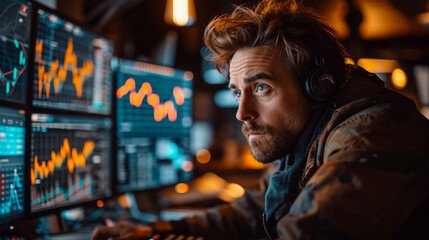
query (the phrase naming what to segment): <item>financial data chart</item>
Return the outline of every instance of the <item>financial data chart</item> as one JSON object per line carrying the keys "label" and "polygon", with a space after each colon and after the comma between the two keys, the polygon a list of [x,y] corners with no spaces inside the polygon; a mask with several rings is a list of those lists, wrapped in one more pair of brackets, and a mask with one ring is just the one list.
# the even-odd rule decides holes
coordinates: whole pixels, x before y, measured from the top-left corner
{"label": "financial data chart", "polygon": [[24,210],[24,183],[25,141],[25,126],[24,122],[25,118],[25,114],[22,110],[18,110],[0,107],[0,193],[0,224],[22,215]]}
{"label": "financial data chart", "polygon": [[84,29],[70,22],[64,20],[55,15],[39,9],[37,27],[36,33],[33,102],[33,106],[88,112],[104,114],[109,114],[111,110],[111,97],[112,81],[110,61],[113,54],[113,46],[110,41]]}
{"label": "financial data chart", "polygon": [[117,190],[121,192],[148,189],[190,180],[192,176],[193,165],[190,150],[189,133],[192,122],[192,97],[193,93],[192,84],[193,76],[191,72],[187,72],[167,67],[133,61],[123,60],[119,63],[116,93],[117,101],[117,141],[118,145],[117,158]]}
{"label": "financial data chart", "polygon": [[0,3],[0,100],[13,101],[11,102],[25,103],[26,99],[26,81],[28,74],[28,54],[30,38],[30,33],[31,7],[30,2],[22,0],[2,0]]}
{"label": "financial data chart", "polygon": [[111,132],[112,123],[109,118],[97,118],[62,116],[46,114],[32,114],[31,119],[31,168],[30,172],[31,184],[31,212],[69,205],[105,197],[111,194],[110,172],[111,164]]}

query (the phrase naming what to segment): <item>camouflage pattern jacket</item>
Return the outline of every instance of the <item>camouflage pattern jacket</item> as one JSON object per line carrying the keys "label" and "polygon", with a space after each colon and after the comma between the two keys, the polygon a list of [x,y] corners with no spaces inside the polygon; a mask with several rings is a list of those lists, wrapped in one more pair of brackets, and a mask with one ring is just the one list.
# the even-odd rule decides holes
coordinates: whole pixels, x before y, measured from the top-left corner
{"label": "camouflage pattern jacket", "polygon": [[354,71],[350,81],[337,99],[335,109],[320,134],[311,143],[299,185],[299,193],[287,210],[277,210],[275,221],[266,223],[264,231],[263,216],[265,201],[265,194],[272,174],[278,166],[278,162],[273,163],[267,172],[253,188],[247,190],[243,197],[233,203],[227,204],[208,210],[202,214],[171,223],[176,231],[204,236],[208,239],[333,239],[429,239],[428,189],[429,131],[429,121],[420,114],[411,100],[384,88],[376,76],[363,71]]}

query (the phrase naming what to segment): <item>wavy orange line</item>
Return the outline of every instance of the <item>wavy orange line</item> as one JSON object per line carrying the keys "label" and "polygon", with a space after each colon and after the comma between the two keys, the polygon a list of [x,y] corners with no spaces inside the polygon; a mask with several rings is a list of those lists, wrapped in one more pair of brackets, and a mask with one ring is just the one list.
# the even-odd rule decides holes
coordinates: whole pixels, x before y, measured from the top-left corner
{"label": "wavy orange line", "polygon": [[45,94],[48,99],[50,95],[50,86],[52,80],[53,82],[55,94],[59,94],[60,86],[61,82],[65,82],[66,80],[69,67],[71,67],[72,75],[72,81],[76,89],[76,96],[81,99],[82,95],[82,87],[86,76],[88,76],[92,74],[94,66],[93,62],[90,60],[84,60],[81,68],[77,68],[77,62],[78,60],[76,55],[73,51],[73,42],[72,38],[69,38],[64,58],[63,67],[59,66],[59,60],[52,61],[50,64],[50,69],[47,73],[45,70],[45,65],[46,61],[42,59],[43,44],[43,40],[37,40],[35,48],[35,57],[36,61],[40,63],[38,70],[38,90],[39,98],[43,97],[42,96],[42,91],[44,86],[46,91]]}
{"label": "wavy orange line", "polygon": [[67,167],[69,172],[72,173],[74,172],[74,168],[77,166],[86,167],[86,157],[91,153],[94,148],[94,142],[90,141],[85,142],[81,153],[78,153],[77,149],[75,148],[70,149],[68,138],[64,138],[63,143],[64,144],[60,147],[60,151],[57,153],[53,151],[51,153],[51,159],[47,161],[43,161],[39,164],[37,154],[34,158],[34,165],[30,172],[31,176],[31,181],[34,186],[37,175],[41,179],[45,178],[49,176],[49,174],[54,174],[56,166],[62,166],[65,159],[67,162]]}
{"label": "wavy orange line", "polygon": [[[144,82],[138,92],[135,91],[136,87],[135,80],[132,78],[128,78],[122,87],[118,88],[116,94],[117,98],[121,98],[129,93],[130,104],[135,106],[139,108],[142,104],[144,97],[147,96],[147,103],[154,108],[154,121],[160,121],[168,116],[169,121],[175,121],[177,118],[177,112],[175,108],[174,104],[170,99],[163,103],[160,103],[159,95],[152,92],[152,88],[149,82]],[[184,105],[184,94],[182,88],[178,86],[173,88],[173,96],[175,101],[177,105]]]}

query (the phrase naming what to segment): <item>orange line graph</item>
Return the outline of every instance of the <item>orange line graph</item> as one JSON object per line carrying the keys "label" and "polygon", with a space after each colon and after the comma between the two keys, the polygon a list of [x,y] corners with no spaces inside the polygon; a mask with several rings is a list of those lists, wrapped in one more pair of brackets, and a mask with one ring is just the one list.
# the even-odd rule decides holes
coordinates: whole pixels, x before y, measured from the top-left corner
{"label": "orange line graph", "polygon": [[37,40],[35,48],[35,60],[39,62],[38,75],[38,90],[39,98],[43,97],[42,96],[42,91],[44,86],[46,92],[45,94],[48,99],[50,95],[50,89],[51,81],[53,81],[54,89],[56,96],[60,90],[60,84],[66,81],[67,74],[70,69],[72,73],[72,81],[76,89],[76,96],[81,99],[82,95],[82,87],[86,76],[88,76],[92,74],[94,66],[93,62],[90,60],[84,60],[81,69],[77,65],[77,57],[73,50],[73,42],[72,38],[69,38],[68,43],[66,50],[62,67],[59,64],[59,60],[52,61],[50,64],[50,70],[46,73],[45,68],[46,61],[42,59],[43,44],[43,40]]}
{"label": "orange line graph", "polygon": [[62,166],[65,159],[67,162],[67,167],[69,172],[72,173],[74,172],[74,168],[77,166],[85,167],[86,163],[86,157],[91,153],[94,148],[94,142],[90,141],[85,142],[81,153],[78,153],[77,149],[75,148],[70,149],[68,138],[64,138],[63,143],[64,144],[60,147],[60,151],[57,153],[54,151],[51,152],[51,159],[47,161],[43,161],[39,164],[37,154],[34,158],[34,165],[31,171],[31,181],[34,186],[37,176],[41,179],[45,178],[54,173],[56,166]]}
{"label": "orange line graph", "polygon": [[[136,87],[135,81],[132,77],[126,80],[125,84],[118,89],[116,93],[117,98],[121,98],[126,94],[130,93],[130,104],[139,107],[142,105],[143,100],[147,95],[147,103],[154,108],[154,120],[159,121],[163,120],[167,115],[169,120],[170,121],[175,121],[177,118],[177,112],[175,108],[175,104],[170,99],[163,103],[160,103],[159,95],[152,92],[152,88],[149,82],[144,82],[138,92],[135,91]],[[178,86],[173,87],[173,95],[176,105],[184,105],[184,94],[182,88]]]}

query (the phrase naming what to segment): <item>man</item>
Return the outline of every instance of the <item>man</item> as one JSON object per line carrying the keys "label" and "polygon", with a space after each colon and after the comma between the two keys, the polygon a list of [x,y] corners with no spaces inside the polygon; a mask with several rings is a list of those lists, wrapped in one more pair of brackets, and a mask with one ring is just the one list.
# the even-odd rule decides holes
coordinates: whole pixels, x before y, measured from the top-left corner
{"label": "man", "polygon": [[236,118],[244,123],[242,129],[255,159],[263,163],[272,163],[276,168],[276,172],[264,176],[255,188],[247,190],[244,196],[236,202],[208,210],[203,214],[173,222],[155,222],[149,227],[101,227],[94,232],[93,239],[101,239],[105,236],[116,236],[120,239],[147,237],[154,232],[163,230],[203,236],[207,239],[335,239],[420,239],[428,226],[428,197],[429,121],[420,114],[412,101],[383,87],[383,82],[375,76],[358,67],[345,65],[346,52],[333,36],[332,30],[293,1],[264,0],[253,9],[240,6],[230,15],[225,15],[215,19],[206,27],[205,36],[206,45],[215,53],[214,59],[219,70],[228,73],[229,86],[239,102]]}

